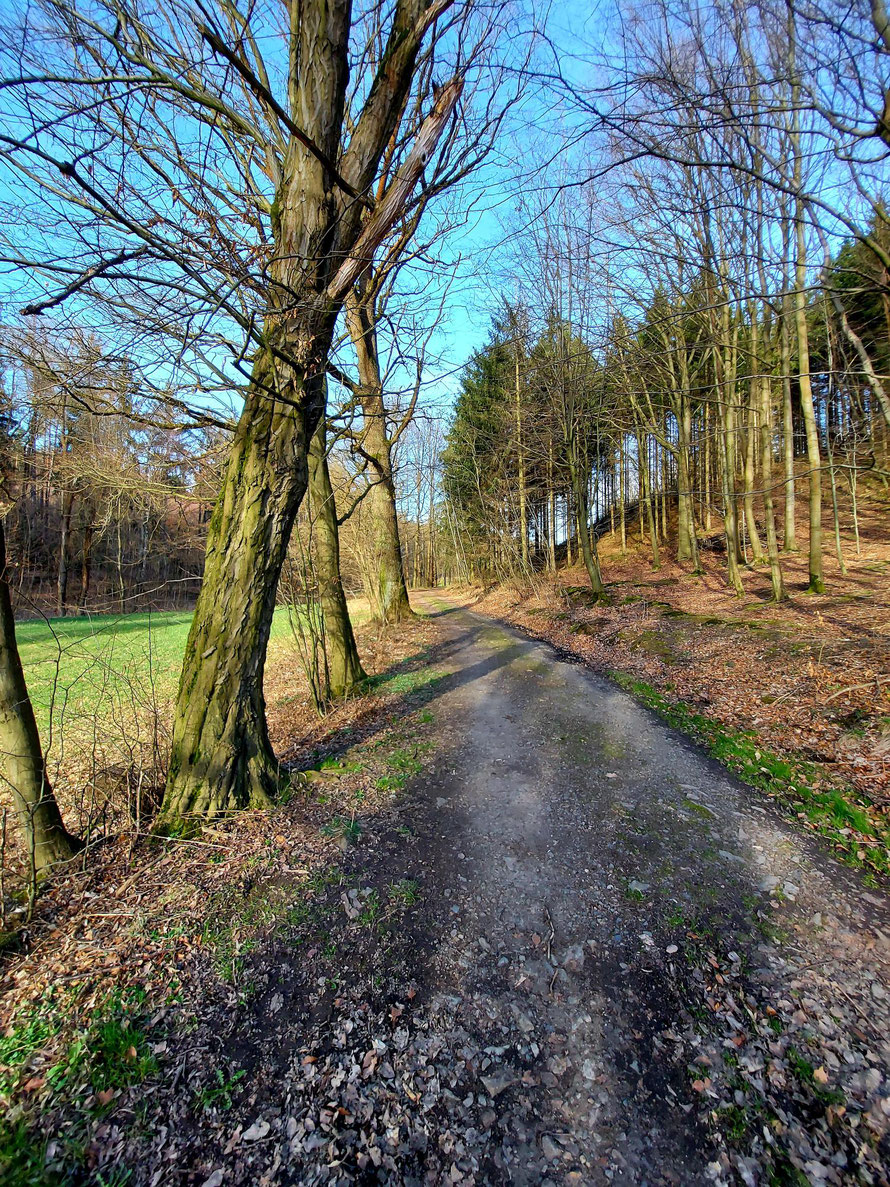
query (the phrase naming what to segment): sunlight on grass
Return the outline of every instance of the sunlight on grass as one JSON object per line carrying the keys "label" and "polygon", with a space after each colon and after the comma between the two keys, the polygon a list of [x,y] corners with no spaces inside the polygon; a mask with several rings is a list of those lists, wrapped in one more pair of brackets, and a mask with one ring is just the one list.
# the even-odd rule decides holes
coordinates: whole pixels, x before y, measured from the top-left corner
{"label": "sunlight on grass", "polygon": [[[115,738],[125,733],[133,719],[157,713],[164,722],[176,695],[184,650],[192,617],[191,613],[155,612],[36,620],[17,624],[17,636],[24,669],[44,744],[55,753],[74,728],[82,733],[85,723],[101,721],[104,731],[110,730]],[[270,658],[291,645],[291,630],[285,606],[276,611],[270,639]]]}

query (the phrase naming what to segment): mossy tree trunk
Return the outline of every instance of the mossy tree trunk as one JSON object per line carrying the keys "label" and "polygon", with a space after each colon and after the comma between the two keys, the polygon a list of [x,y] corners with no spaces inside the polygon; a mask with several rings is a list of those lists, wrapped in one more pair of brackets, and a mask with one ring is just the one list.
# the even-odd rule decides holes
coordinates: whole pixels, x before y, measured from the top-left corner
{"label": "mossy tree trunk", "polygon": [[278,786],[279,771],[267,734],[262,679],[279,578],[297,509],[307,486],[307,440],[321,409],[321,384],[294,373],[288,394],[302,401],[302,408],[272,399],[264,380],[273,380],[274,370],[267,353],[257,364],[208,533],[204,577],[187,646],[178,696],[164,815],[215,814],[237,808],[268,806]]}
{"label": "mossy tree trunk", "polygon": [[17,646],[11,596],[7,578],[4,522],[0,516],[0,773],[4,784],[11,792],[16,813],[26,834],[28,847],[37,872],[72,857],[83,847],[66,829],[48,778],[33,707],[29,695]]}
{"label": "mossy tree trunk", "polygon": [[324,380],[335,319],[366,264],[399,217],[459,99],[463,83],[458,78],[441,87],[399,171],[369,213],[367,200],[384,152],[404,111],[421,41],[432,20],[449,5],[419,0],[397,0],[380,63],[361,111],[352,118],[347,148],[341,154],[352,12],[348,0],[307,0],[293,10],[288,96],[290,124],[271,216],[271,258],[261,339],[208,534],[204,576],[185,655],[174,720],[169,772],[161,819],[168,825],[187,815],[210,815],[270,804],[278,788],[278,766],[268,738],[263,691],[263,674],[279,579],[296,515],[308,482],[308,446],[324,408]]}
{"label": "mossy tree trunk", "polygon": [[413,616],[408,595],[398,522],[392,456],[395,434],[391,435],[383,391],[372,297],[358,289],[347,299],[347,324],[356,353],[360,383],[356,390],[362,410],[363,425],[356,449],[369,463],[371,486],[363,501],[361,516],[363,535],[361,557],[362,576],[370,606],[372,620],[384,624],[393,624]]}
{"label": "mossy tree trunk", "polygon": [[341,577],[338,518],[328,464],[325,420],[323,416],[310,442],[309,459],[309,497],[312,520],[311,549],[324,625],[324,641],[327,664],[329,698],[342,698],[352,692],[365,676],[360,660]]}

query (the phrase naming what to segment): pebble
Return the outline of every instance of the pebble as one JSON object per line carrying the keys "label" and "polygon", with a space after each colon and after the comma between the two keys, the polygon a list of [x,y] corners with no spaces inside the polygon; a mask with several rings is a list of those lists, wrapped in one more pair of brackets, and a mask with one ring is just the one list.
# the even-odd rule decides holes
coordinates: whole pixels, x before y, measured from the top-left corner
{"label": "pebble", "polygon": [[545,1135],[542,1139],[541,1144],[542,1152],[545,1158],[549,1161],[557,1160],[561,1155],[561,1151],[552,1140],[549,1136]]}

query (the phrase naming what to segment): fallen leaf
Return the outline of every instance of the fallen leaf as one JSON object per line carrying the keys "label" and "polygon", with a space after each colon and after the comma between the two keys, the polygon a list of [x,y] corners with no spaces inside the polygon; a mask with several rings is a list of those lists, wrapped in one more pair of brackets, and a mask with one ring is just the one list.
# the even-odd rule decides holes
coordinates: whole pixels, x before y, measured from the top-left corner
{"label": "fallen leaf", "polygon": [[253,1141],[260,1140],[268,1135],[271,1127],[269,1122],[263,1119],[259,1119],[242,1134],[242,1141]]}

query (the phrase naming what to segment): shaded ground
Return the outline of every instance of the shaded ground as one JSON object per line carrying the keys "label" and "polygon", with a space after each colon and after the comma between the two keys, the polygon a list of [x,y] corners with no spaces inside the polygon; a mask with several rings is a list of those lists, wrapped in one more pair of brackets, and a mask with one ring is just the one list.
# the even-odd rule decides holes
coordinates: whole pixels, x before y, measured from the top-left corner
{"label": "shaded ground", "polygon": [[[156,1020],[160,1092],[122,1098],[92,1139],[93,1166],[131,1168],[133,1183],[269,1184],[278,1183],[887,1183],[890,916],[885,899],[784,824],[772,809],[617,688],[492,621],[427,595],[424,605],[441,611],[442,639],[427,658],[436,675],[403,710],[403,743],[388,761],[405,775],[387,811],[365,819],[359,841],[340,815],[344,860],[300,884],[277,881],[289,904],[284,923],[243,954],[229,979],[206,978],[195,1006]],[[371,725],[340,753],[335,778],[343,784],[380,737]]]}

